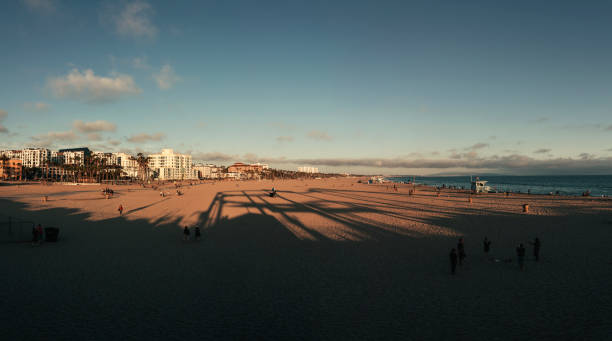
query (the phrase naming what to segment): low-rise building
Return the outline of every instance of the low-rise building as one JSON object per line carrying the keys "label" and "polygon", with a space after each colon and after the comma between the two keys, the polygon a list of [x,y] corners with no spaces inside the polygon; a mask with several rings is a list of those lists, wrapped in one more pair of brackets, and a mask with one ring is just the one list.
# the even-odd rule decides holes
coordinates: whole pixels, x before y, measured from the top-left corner
{"label": "low-rise building", "polygon": [[239,162],[237,162],[232,165],[228,167],[228,172],[244,173],[249,172],[261,173],[264,169],[262,164],[246,164]]}
{"label": "low-rise building", "polygon": [[306,166],[302,167],[298,167],[298,172],[307,173],[316,174],[314,173],[319,173],[319,171],[317,167],[311,167]]}
{"label": "low-rise building", "polygon": [[0,160],[0,179],[5,180],[21,180],[22,176],[23,167],[22,160],[18,159],[9,159],[7,160]]}
{"label": "low-rise building", "polygon": [[124,153],[113,153],[117,160],[117,164],[122,167],[123,174],[128,177],[133,178],[137,178],[139,175],[139,169],[138,164],[134,157],[128,154]]}
{"label": "low-rise building", "polygon": [[61,153],[63,157],[63,164],[72,164],[83,165],[86,157],[91,156],[91,151],[86,147],[82,147],[78,148],[60,149],[57,154]]}

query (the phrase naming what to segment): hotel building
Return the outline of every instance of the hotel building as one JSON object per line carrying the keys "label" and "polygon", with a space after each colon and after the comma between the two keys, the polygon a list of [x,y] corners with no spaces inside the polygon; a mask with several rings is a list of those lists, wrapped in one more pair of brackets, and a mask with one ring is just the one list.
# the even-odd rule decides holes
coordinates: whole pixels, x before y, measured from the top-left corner
{"label": "hotel building", "polygon": [[194,173],[192,167],[192,159],[191,155],[174,153],[172,149],[162,149],[162,153],[149,155],[150,160],[149,164],[149,168],[153,171],[157,173],[160,180],[173,180],[194,179]]}
{"label": "hotel building", "polygon": [[306,167],[298,167],[298,172],[307,173],[319,173],[319,171],[317,167],[310,167],[304,166]]}

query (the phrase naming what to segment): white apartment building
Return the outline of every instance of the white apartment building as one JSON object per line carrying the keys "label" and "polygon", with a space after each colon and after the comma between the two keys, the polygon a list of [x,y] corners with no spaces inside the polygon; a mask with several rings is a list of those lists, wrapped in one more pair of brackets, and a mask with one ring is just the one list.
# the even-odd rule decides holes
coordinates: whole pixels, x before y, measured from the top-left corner
{"label": "white apartment building", "polygon": [[100,152],[102,151],[97,151],[92,153],[92,156],[104,161],[105,166],[106,165],[119,165],[117,157],[114,153]]}
{"label": "white apartment building", "polygon": [[306,166],[302,167],[298,167],[298,172],[309,173],[319,173],[319,171],[317,167],[309,167]]}
{"label": "white apartment building", "polygon": [[124,174],[129,177],[133,178],[137,178],[139,169],[138,168],[138,164],[134,158],[130,155],[125,153],[113,153],[117,161],[117,164],[121,166]]}
{"label": "white apartment building", "polygon": [[52,163],[58,165],[60,165],[64,164],[64,158],[63,153],[62,153],[55,151],[51,151],[50,158]]}
{"label": "white apartment building", "polygon": [[162,153],[149,155],[150,160],[149,164],[149,168],[153,171],[158,173],[158,178],[161,180],[173,180],[194,179],[194,174],[192,166],[192,159],[191,155],[174,153],[173,149],[162,149]]}
{"label": "white apartment building", "polygon": [[4,150],[0,152],[0,155],[3,155],[9,158],[10,159],[17,159],[22,160],[22,154],[23,156],[22,150]]}
{"label": "white apartment building", "polygon": [[205,165],[201,164],[198,164],[193,166],[194,171],[197,172],[197,177],[209,179],[218,177],[218,167],[214,165],[210,164]]}
{"label": "white apartment building", "polygon": [[254,164],[250,164],[253,166],[261,166],[262,170],[264,170],[269,169],[269,165],[267,164],[263,164],[258,162]]}
{"label": "white apartment building", "polygon": [[22,158],[21,158],[24,167],[41,167],[45,166],[50,159],[51,153],[49,149],[41,148],[27,148],[22,150]]}

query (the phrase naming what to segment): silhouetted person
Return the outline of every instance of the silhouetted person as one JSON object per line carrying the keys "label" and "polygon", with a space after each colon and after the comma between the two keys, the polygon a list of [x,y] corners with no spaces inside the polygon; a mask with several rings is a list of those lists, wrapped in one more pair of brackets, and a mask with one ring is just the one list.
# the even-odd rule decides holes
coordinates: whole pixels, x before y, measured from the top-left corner
{"label": "silhouetted person", "polygon": [[38,232],[36,228],[34,226],[32,229],[32,245],[36,245],[38,242]]}
{"label": "silhouetted person", "polygon": [[190,232],[188,227],[186,225],[183,232],[184,235],[183,240],[188,241],[190,237]]}
{"label": "silhouetted person", "polygon": [[457,248],[459,260],[459,265],[462,265],[463,261],[464,260],[466,256],[464,243],[464,239],[462,238],[460,238],[458,243]]}
{"label": "silhouetted person", "polygon": [[37,229],[37,233],[39,244],[43,239],[43,229],[41,225],[42,224],[38,224],[36,228]]}
{"label": "silhouetted person", "polygon": [[196,226],[195,229],[195,238],[196,240],[200,240],[201,236],[201,232],[199,226]]}
{"label": "silhouetted person", "polygon": [[450,253],[449,255],[451,268],[451,274],[455,275],[457,263],[458,257],[455,248],[453,248]]}
{"label": "silhouetted person", "polygon": [[124,209],[122,205],[120,204],[118,208],[118,211],[121,216]]}
{"label": "silhouetted person", "polygon": [[490,250],[491,241],[486,238],[488,237],[485,237],[483,242],[483,246],[485,254],[488,254]]}
{"label": "silhouetted person", "polygon": [[536,237],[533,243],[529,243],[532,244],[534,248],[533,250],[533,254],[536,261],[539,261],[539,255],[541,244],[540,240]]}
{"label": "silhouetted person", "polygon": [[516,248],[516,250],[518,259],[519,267],[522,270],[524,270],[524,260],[526,252],[526,250],[522,243]]}

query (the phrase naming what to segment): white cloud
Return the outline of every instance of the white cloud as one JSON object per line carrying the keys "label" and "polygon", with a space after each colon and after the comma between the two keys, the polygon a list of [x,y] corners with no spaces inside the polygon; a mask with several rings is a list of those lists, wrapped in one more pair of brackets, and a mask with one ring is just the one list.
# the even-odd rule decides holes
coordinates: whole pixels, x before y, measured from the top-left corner
{"label": "white cloud", "polygon": [[31,139],[37,143],[37,145],[44,146],[50,146],[59,141],[64,142],[75,141],[79,137],[72,131],[66,131],[64,132],[49,132],[45,134],[41,134],[36,136],[32,136]]}
{"label": "white cloud", "polygon": [[464,149],[468,150],[472,150],[472,151],[484,148],[489,147],[489,144],[487,143],[477,143],[473,145]]}
{"label": "white cloud", "polygon": [[[4,110],[0,109],[0,122],[2,122],[7,116],[8,118],[8,112]],[[0,124],[0,133],[9,133],[9,131],[4,125]]]}
{"label": "white cloud", "polygon": [[153,74],[153,78],[154,78],[158,86],[162,90],[167,90],[173,87],[176,82],[180,81],[180,77],[176,75],[173,69],[169,64],[165,64],[158,73]]}
{"label": "white cloud", "polygon": [[312,139],[317,140],[331,141],[332,138],[326,132],[314,130],[308,133],[307,136]]}
{"label": "white cloud", "polygon": [[81,120],[77,120],[73,122],[73,126],[79,131],[84,133],[88,133],[106,131],[116,131],[116,125],[108,121],[100,120],[89,122],[84,122]]}
{"label": "white cloud", "polygon": [[148,65],[147,58],[145,57],[137,57],[132,59],[132,65],[134,68],[141,69],[146,69],[150,68],[149,63]]}
{"label": "white cloud", "polygon": [[101,134],[97,133],[88,133],[87,135],[87,139],[90,141],[101,141],[102,139],[102,138]]}
{"label": "white cloud", "polygon": [[150,134],[143,133],[139,134],[133,135],[128,138],[127,137],[127,141],[134,143],[144,143],[150,141],[160,141],[164,139],[165,138],[165,134],[161,133]]}
{"label": "white cloud", "polygon": [[291,136],[279,136],[276,138],[277,142],[291,142],[295,139]]}
{"label": "white cloud", "polygon": [[24,103],[24,108],[29,111],[45,111],[49,109],[50,107],[50,105],[46,103],[42,102],[28,102]]}
{"label": "white cloud", "polygon": [[157,34],[157,29],[150,18],[153,16],[153,8],[149,3],[142,1],[135,1],[126,4],[124,8],[114,18],[115,31],[120,35],[135,38],[146,38],[153,39]]}
{"label": "white cloud", "polygon": [[92,69],[87,69],[81,72],[77,69],[72,69],[66,76],[53,78],[49,80],[47,86],[57,98],[67,98],[90,103],[96,103],[112,101],[116,100],[124,96],[140,94],[142,90],[136,86],[132,77],[128,75],[119,74],[115,73],[108,77],[96,76]]}
{"label": "white cloud", "polygon": [[50,0],[22,0],[22,1],[26,6],[29,10],[38,12],[48,14],[55,12],[56,9],[54,1]]}

